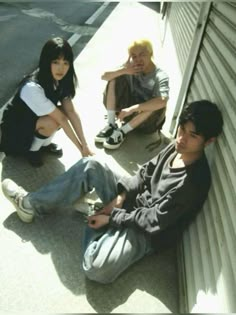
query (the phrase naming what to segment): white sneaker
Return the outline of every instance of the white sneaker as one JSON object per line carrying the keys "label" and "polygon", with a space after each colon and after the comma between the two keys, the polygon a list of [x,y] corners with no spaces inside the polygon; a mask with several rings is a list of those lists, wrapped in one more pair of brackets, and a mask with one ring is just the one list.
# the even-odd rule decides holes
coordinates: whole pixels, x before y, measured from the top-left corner
{"label": "white sneaker", "polygon": [[32,208],[27,209],[23,207],[23,197],[27,195],[27,193],[22,187],[17,185],[15,182],[10,179],[4,179],[2,183],[2,190],[7,199],[13,204],[19,217],[23,222],[27,223],[31,223],[34,217],[34,212]]}
{"label": "white sneaker", "polygon": [[78,200],[74,205],[75,210],[85,215],[85,216],[89,216],[88,215],[90,212],[90,204],[86,203],[82,198],[82,200]]}
{"label": "white sneaker", "polygon": [[115,149],[119,148],[125,139],[125,135],[123,131],[120,129],[115,129],[110,137],[109,137],[105,140],[103,144],[104,148],[111,149]]}
{"label": "white sneaker", "polygon": [[92,191],[87,193],[84,197],[80,198],[74,205],[75,209],[79,212],[87,216],[93,215],[95,212],[102,208],[102,203],[95,190],[94,188]]}

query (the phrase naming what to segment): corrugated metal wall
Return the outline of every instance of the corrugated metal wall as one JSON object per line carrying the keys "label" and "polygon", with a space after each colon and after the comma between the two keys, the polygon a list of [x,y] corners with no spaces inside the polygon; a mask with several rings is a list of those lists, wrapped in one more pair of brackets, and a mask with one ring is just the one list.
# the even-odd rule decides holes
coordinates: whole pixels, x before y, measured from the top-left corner
{"label": "corrugated metal wall", "polygon": [[206,2],[203,6],[200,2],[175,2],[168,6],[166,24],[167,36],[165,36],[165,41],[164,46],[166,50],[166,54],[171,54],[171,59],[168,64],[166,69],[170,76],[170,99],[167,108],[167,117],[165,127],[170,133],[174,134],[174,130],[180,109],[183,107],[182,101],[187,92],[186,88],[189,84],[191,78],[191,74],[194,67],[196,58],[209,11],[210,4]]}
{"label": "corrugated metal wall", "polygon": [[175,44],[177,55],[179,62],[179,64],[182,74],[184,73],[186,64],[191,46],[192,45],[192,41],[198,18],[200,6],[200,2],[171,2],[171,13],[169,16],[169,21],[173,38]]}
{"label": "corrugated metal wall", "polygon": [[[195,223],[185,232],[182,247],[184,272],[183,273],[187,299],[187,312],[236,312],[236,123],[236,7],[236,3],[217,2],[212,4],[210,13],[200,50],[187,95],[186,102],[205,98],[216,102],[222,111],[224,119],[224,132],[213,147],[207,152],[211,165],[213,181],[209,197]],[[177,42],[183,42],[180,37]]]}

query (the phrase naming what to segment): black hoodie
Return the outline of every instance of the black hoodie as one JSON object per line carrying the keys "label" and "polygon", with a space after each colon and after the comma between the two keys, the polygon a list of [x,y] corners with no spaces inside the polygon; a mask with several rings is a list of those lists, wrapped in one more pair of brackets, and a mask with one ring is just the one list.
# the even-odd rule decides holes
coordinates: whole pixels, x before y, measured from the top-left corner
{"label": "black hoodie", "polygon": [[137,174],[130,178],[122,177],[118,184],[118,192],[126,191],[126,199],[123,205],[123,209],[114,208],[111,214],[110,220],[110,224],[117,227],[125,227],[136,228],[148,234],[156,245],[160,246],[160,242],[164,244],[172,243],[183,229],[191,222],[202,207],[207,197],[211,182],[211,176],[209,166],[205,154],[199,159],[190,165],[177,169],[170,166],[172,161],[177,154],[174,143],[171,143],[154,158],[142,166],[137,173]]}

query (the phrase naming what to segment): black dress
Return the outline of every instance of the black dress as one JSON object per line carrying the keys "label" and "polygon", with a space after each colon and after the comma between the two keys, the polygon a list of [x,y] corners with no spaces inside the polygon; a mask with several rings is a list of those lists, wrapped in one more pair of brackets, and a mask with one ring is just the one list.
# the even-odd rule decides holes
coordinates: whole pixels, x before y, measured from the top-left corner
{"label": "black dress", "polygon": [[[35,114],[25,102],[20,98],[20,94],[21,90],[25,84],[31,81],[38,82],[34,79],[31,78],[24,83],[24,84],[20,86],[14,97],[12,101],[7,107],[4,112],[1,126],[1,130],[2,134],[0,146],[0,151],[8,155],[23,155],[28,152],[31,146],[33,140],[36,127],[36,123],[39,117]],[[50,93],[47,93],[47,98],[50,99],[57,107],[59,101],[60,101],[67,96],[63,92],[62,87],[58,86],[58,88]]]}

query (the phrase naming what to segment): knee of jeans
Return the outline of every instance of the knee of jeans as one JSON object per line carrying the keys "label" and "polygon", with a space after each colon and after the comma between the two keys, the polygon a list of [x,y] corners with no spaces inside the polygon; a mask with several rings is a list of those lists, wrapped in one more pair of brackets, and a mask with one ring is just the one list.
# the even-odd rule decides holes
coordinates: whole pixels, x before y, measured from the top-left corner
{"label": "knee of jeans", "polygon": [[84,157],[78,161],[78,162],[73,165],[71,169],[73,169],[77,171],[81,172],[81,167],[85,170],[92,169],[96,169],[98,166],[99,165],[103,164],[101,163],[93,156],[88,156],[90,157]]}
{"label": "knee of jeans", "polygon": [[105,163],[101,161],[95,157],[91,157],[90,159],[87,159],[87,168],[89,169],[98,171],[100,169],[104,169]]}

